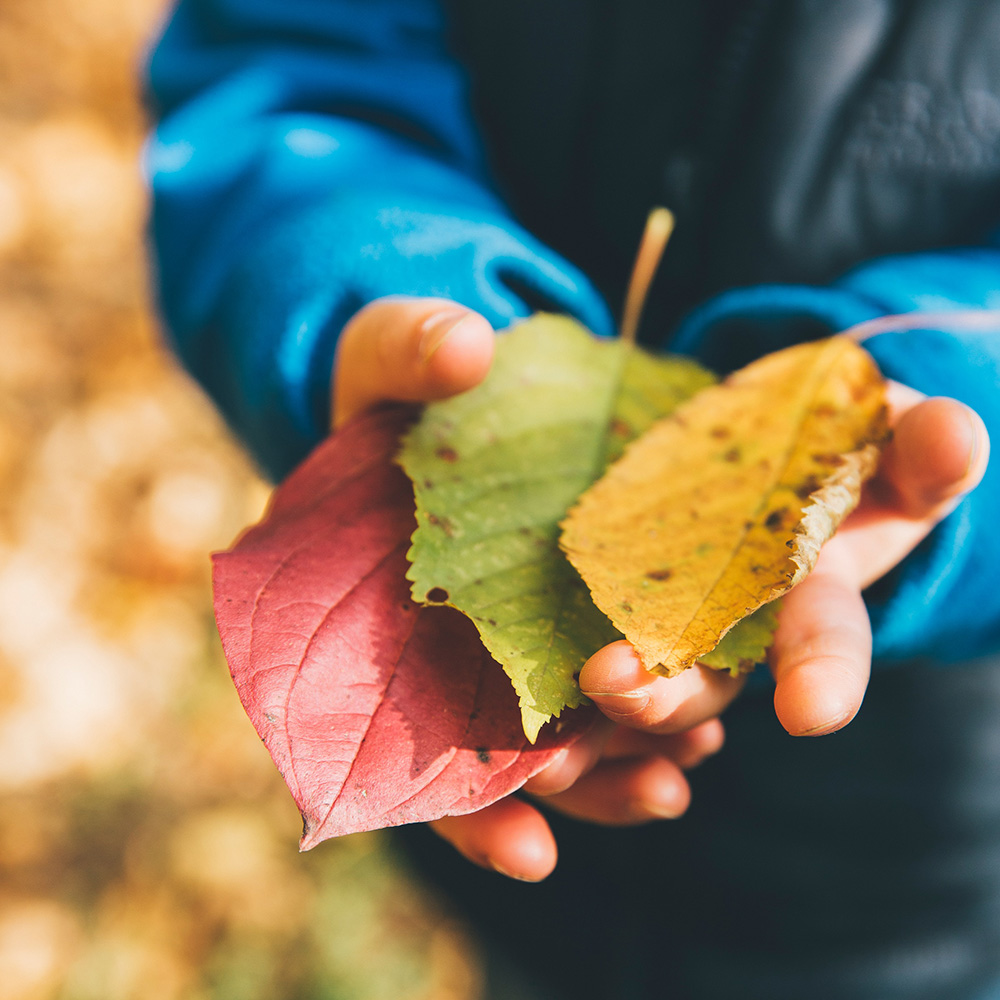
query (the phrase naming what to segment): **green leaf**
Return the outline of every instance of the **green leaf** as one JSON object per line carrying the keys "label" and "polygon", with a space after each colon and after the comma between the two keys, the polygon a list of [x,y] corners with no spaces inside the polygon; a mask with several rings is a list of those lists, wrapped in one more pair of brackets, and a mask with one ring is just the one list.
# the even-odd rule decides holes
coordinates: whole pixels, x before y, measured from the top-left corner
{"label": "green leaf", "polygon": [[777,614],[781,604],[780,599],[764,605],[735,624],[722,638],[712,651],[699,657],[699,662],[714,669],[727,670],[734,676],[752,671],[757,664],[764,661],[768,650],[772,644],[778,623]]}
{"label": "green leaf", "polygon": [[622,451],[626,443],[714,379],[710,373],[689,359],[654,357],[619,340],[599,339],[568,318],[541,314],[498,336],[494,364],[487,380],[473,391],[427,407],[421,420],[405,438],[399,461],[415,485],[418,525],[409,554],[414,600],[454,606],[473,620],[491,654],[503,665],[519,697],[525,733],[532,742],[547,719],[584,702],[575,678],[588,656],[620,635],[593,603],[586,587],[558,548],[559,522],[579,496]]}

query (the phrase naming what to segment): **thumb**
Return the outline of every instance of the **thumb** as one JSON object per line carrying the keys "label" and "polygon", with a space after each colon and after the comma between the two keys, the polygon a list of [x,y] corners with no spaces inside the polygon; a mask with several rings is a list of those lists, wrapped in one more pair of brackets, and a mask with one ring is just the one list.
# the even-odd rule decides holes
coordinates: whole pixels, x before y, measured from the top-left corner
{"label": "thumb", "polygon": [[477,385],[484,379],[492,362],[494,337],[491,325],[483,316],[457,303],[441,298],[391,298],[379,299],[360,310],[345,327],[338,342],[333,382],[332,421],[334,429],[379,401],[424,402],[449,397]]}

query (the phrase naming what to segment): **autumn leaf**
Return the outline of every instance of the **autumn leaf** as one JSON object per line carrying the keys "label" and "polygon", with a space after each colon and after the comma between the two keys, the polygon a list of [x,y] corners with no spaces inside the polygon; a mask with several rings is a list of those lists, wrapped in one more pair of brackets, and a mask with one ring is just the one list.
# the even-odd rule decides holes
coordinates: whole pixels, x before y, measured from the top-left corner
{"label": "autumn leaf", "polygon": [[757,664],[763,662],[773,642],[778,623],[777,616],[781,601],[775,600],[762,606],[736,623],[721,639],[711,651],[698,657],[698,662],[718,670],[727,670],[734,676],[751,672]]}
{"label": "autumn leaf", "polygon": [[215,613],[229,665],[243,705],[291,790],[304,819],[303,850],[336,835],[472,812],[516,790],[589,726],[591,712],[576,712],[530,747],[522,733],[516,700],[505,677],[466,618],[448,609],[419,607],[410,599],[405,555],[414,523],[412,489],[392,459],[409,416],[397,409],[360,418],[318,448],[276,492],[264,520],[244,534],[231,551],[214,556]]}
{"label": "autumn leaf", "polygon": [[421,420],[406,437],[400,460],[415,487],[418,526],[410,553],[414,600],[457,607],[473,620],[489,650],[504,667],[518,695],[525,732],[533,741],[546,720],[584,702],[575,678],[588,656],[620,635],[594,606],[587,589],[558,548],[558,524],[572,503],[621,452],[626,442],[714,378],[688,359],[653,357],[619,340],[599,339],[570,319],[541,314],[498,336],[494,366],[485,382],[472,391],[427,407]]}
{"label": "autumn leaf", "polygon": [[879,445],[887,435],[883,380],[869,355],[844,337],[799,345],[766,357],[702,392],[652,428],[581,499],[565,521],[561,545],[589,585],[595,601],[635,647],[646,668],[671,677],[703,658],[738,620],[789,589],[810,571],[824,542],[857,502],[863,481],[875,470]]}

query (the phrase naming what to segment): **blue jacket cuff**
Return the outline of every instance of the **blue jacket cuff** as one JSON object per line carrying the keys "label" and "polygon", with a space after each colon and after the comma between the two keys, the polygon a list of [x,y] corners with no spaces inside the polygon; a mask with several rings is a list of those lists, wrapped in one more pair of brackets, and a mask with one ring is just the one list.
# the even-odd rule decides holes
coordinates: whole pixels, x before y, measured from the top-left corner
{"label": "blue jacket cuff", "polygon": [[614,325],[602,298],[583,275],[500,213],[463,207],[459,216],[451,203],[424,197],[401,198],[382,191],[340,192],[272,224],[267,232],[237,264],[222,289],[215,312],[187,343],[178,344],[186,363],[211,391],[238,434],[246,441],[268,475],[279,480],[329,431],[330,384],[336,340],[346,321],[365,304],[386,295],[441,296],[480,311],[497,329],[540,308],[569,313],[599,333],[611,333]]}

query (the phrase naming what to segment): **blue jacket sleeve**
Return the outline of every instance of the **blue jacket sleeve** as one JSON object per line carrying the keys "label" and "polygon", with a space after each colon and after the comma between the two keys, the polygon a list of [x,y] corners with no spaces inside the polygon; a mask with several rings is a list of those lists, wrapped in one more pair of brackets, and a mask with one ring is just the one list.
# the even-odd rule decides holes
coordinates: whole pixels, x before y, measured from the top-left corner
{"label": "blue jacket sleeve", "polygon": [[[1000,250],[989,247],[907,255],[876,260],[856,269],[830,287],[762,286],[725,292],[694,312],[685,322],[670,347],[698,355],[720,370],[730,369],[755,356],[810,336],[826,335],[879,316],[916,311],[935,312],[973,308],[1000,309]],[[927,657],[940,661],[963,660],[1000,652],[1000,536],[1000,463],[993,462],[983,481],[888,578],[867,595],[875,639],[874,656],[886,661]],[[947,395],[965,402],[981,414],[995,443],[1000,442],[1000,331],[985,332],[922,330],[877,335],[865,344],[886,375],[931,395]]]}
{"label": "blue jacket sleeve", "polygon": [[439,295],[462,301],[500,327],[542,305],[574,314],[597,331],[610,331],[608,310],[585,277],[514,223],[489,184],[466,106],[464,77],[447,50],[444,16],[436,0],[182,0],[150,59],[150,89],[161,122],[148,146],[147,163],[153,194],[153,239],[158,260],[161,309],[178,352],[270,475],[280,479],[325,433],[328,425],[330,376],[336,338],[345,321],[364,304],[385,294]]}

